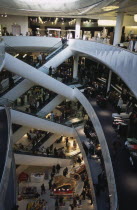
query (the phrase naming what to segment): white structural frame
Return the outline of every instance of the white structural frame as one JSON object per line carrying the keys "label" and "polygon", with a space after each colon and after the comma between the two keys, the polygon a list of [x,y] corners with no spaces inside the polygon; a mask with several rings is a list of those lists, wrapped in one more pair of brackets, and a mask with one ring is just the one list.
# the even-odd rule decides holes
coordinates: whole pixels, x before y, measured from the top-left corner
{"label": "white structural frame", "polygon": [[[46,75],[46,78],[40,71],[36,72],[35,68],[32,68],[28,65],[22,62],[18,61],[11,56],[6,53],[6,58],[5,65],[7,69],[17,74],[18,72],[22,76],[31,80],[32,81],[31,85],[34,85],[36,83],[53,91],[71,100],[78,99],[86,110],[91,120],[94,125],[102,149],[108,182],[109,191],[110,193],[111,209],[116,210],[118,201],[117,200],[117,194],[114,176],[112,165],[110,158],[109,152],[107,147],[106,140],[99,121],[95,114],[94,110],[88,103],[85,98],[78,90],[70,88],[65,85],[58,82]],[[65,58],[61,59],[58,61],[60,55],[63,56],[63,51],[55,56],[54,59],[50,61],[46,68],[42,67],[41,71],[47,71],[47,67],[51,65],[53,60],[56,61],[55,66],[57,65],[66,58],[77,53],[78,54],[84,54],[89,56],[105,64],[106,65],[123,80],[137,98],[137,87],[136,83],[137,73],[136,69],[137,63],[137,55],[126,50],[121,48],[103,44],[99,43],[80,40],[69,40],[69,47],[66,48],[66,54],[69,53],[69,56],[65,55]],[[35,123],[31,124],[34,118],[28,116],[24,118],[24,116],[20,117],[20,114],[16,112],[16,113],[12,111],[12,117],[14,123],[26,125],[31,126],[38,128]],[[70,136],[75,136],[74,131],[65,127],[67,126],[56,126],[56,128],[53,127],[53,123],[46,123],[47,129],[53,132]],[[46,130],[42,125],[43,121],[35,122],[41,125],[41,129]],[[48,81],[48,85],[45,86],[44,81]],[[50,82],[54,81],[56,83],[49,84],[49,80]],[[41,82],[40,79],[40,74],[42,78],[43,77]],[[22,65],[25,69],[24,73]],[[18,63],[18,69],[16,66]],[[27,72],[27,67],[28,69],[29,72]],[[12,63],[15,61],[15,64]]]}

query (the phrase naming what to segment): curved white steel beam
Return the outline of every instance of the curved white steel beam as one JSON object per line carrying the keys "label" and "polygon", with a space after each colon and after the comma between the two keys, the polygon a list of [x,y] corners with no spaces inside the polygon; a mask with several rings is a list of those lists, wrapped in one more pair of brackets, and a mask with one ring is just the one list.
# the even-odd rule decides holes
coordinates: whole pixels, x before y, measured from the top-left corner
{"label": "curved white steel beam", "polygon": [[[59,95],[58,95],[52,100],[44,107],[38,112],[37,113],[36,115],[39,117],[43,117],[48,114],[55,109],[55,107],[59,105],[65,98]],[[28,132],[29,132],[30,128],[26,127],[27,126],[22,126],[22,127],[18,129],[14,134],[13,132],[13,142],[15,143],[23,136]]]}
{"label": "curved white steel beam", "polygon": [[53,121],[47,121],[49,120],[39,118],[34,116],[17,111],[13,110],[11,110],[11,115],[12,123],[13,123],[25,126],[32,128],[39,129],[39,130],[48,131],[52,133],[55,133],[60,135],[72,137],[75,133],[74,134],[74,129],[70,127],[60,124],[52,122]]}
{"label": "curved white steel beam", "polygon": [[[57,67],[67,59],[73,55],[73,53],[68,47],[64,49],[64,50],[60,52],[45,64],[37,70],[44,72],[46,74],[48,74],[48,68],[51,66],[56,68]],[[15,100],[23,94],[33,86],[35,85],[34,82],[27,80],[29,79],[25,79],[17,85],[5,94],[3,97],[9,100],[13,101]],[[13,63],[17,68],[16,64],[18,63],[15,63],[16,61],[13,56],[13,60],[10,56],[11,65]],[[17,71],[17,73],[20,68],[20,66],[19,64]],[[51,81],[56,81],[52,78],[53,80]],[[30,65],[29,69],[31,67]],[[32,68],[34,69],[33,66]],[[53,83],[54,85],[54,82]],[[52,83],[51,84],[52,86]],[[63,92],[63,89],[62,90]]]}
{"label": "curved white steel beam", "polygon": [[95,130],[98,137],[99,142],[101,146],[102,153],[104,161],[104,163],[106,171],[108,186],[110,196],[110,200],[111,210],[115,210],[117,209],[118,201],[117,196],[117,192],[116,187],[114,174],[111,160],[110,155],[107,144],[104,133],[102,129],[102,127],[96,114],[93,108],[89,102],[86,98],[79,90],[75,88],[74,90],[75,94],[75,96],[79,101],[85,109],[90,119],[93,124]]}
{"label": "curved white steel beam", "polygon": [[14,57],[7,53],[6,52],[5,59],[5,65],[4,67],[8,70],[23,77],[28,79],[32,82],[40,85],[41,86],[46,88],[56,93],[72,100],[74,99],[73,89],[56,80],[40,71],[37,70],[33,67],[18,59]]}
{"label": "curved white steel beam", "polygon": [[106,65],[116,74],[121,78],[133,93],[137,98],[137,87],[136,83],[137,77],[137,54],[133,53],[129,51],[119,47],[115,47],[111,45],[102,44],[97,42],[88,41],[78,40],[69,40],[69,45],[71,50],[78,53],[83,53],[86,55],[90,56]]}

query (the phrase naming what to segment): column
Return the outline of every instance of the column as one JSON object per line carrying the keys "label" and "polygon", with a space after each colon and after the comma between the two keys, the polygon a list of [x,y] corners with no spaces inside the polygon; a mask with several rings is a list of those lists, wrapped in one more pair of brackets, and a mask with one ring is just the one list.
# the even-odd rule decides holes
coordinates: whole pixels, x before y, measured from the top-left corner
{"label": "column", "polygon": [[65,37],[65,30],[64,32],[65,28],[65,25],[63,25],[65,24],[61,25],[61,37]]}
{"label": "column", "polygon": [[74,57],[73,72],[73,79],[79,78],[78,77],[78,63],[79,57],[80,56],[76,55]]}
{"label": "column", "polygon": [[[116,21],[116,25],[115,29],[114,38],[113,45],[115,46],[120,43],[121,39],[122,32],[122,28],[124,16],[124,13],[118,13],[117,16]],[[109,75],[107,87],[107,93],[110,89],[111,81],[112,74],[112,72],[110,69]]]}
{"label": "column", "polygon": [[110,69],[109,71],[109,75],[107,87],[107,93],[110,89],[111,83],[112,74],[112,71]]}
{"label": "column", "polygon": [[116,24],[114,36],[113,46],[114,44],[114,46],[120,43],[122,32],[123,21],[124,17],[124,13],[118,13],[117,15]]}
{"label": "column", "polygon": [[75,32],[75,39],[80,39],[80,29],[81,23],[81,19],[79,18],[80,19],[76,19]]}

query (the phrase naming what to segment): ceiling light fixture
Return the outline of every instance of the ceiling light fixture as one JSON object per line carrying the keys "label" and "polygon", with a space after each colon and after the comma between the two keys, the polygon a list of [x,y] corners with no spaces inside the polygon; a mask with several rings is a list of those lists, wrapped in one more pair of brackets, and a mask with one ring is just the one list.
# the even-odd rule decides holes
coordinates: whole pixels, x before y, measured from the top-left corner
{"label": "ceiling light fixture", "polygon": [[108,7],[103,7],[102,10],[107,11],[109,11],[114,10],[119,8],[119,6],[106,6]]}
{"label": "ceiling light fixture", "polygon": [[137,14],[135,14],[134,17],[134,21],[137,22]]}
{"label": "ceiling light fixture", "polygon": [[98,20],[98,26],[116,26],[116,20]]}
{"label": "ceiling light fixture", "polygon": [[19,56],[19,54],[17,54],[14,56],[15,58]]}

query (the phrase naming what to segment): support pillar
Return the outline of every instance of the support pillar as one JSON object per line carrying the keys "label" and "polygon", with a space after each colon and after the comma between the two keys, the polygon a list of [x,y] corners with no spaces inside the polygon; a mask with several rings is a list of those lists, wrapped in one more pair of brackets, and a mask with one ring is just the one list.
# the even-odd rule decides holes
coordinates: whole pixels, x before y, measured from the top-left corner
{"label": "support pillar", "polygon": [[76,55],[74,57],[73,72],[73,79],[77,79],[78,77],[78,63],[79,57],[80,56]]}
{"label": "support pillar", "polygon": [[65,26],[63,25],[61,25],[61,37],[65,37],[65,32],[64,29],[65,31]]}
{"label": "support pillar", "polygon": [[[115,29],[114,38],[113,45],[115,46],[120,43],[122,34],[122,28],[124,16],[124,13],[118,13],[117,16],[116,21],[116,25]],[[112,72],[110,69],[109,75],[107,87],[107,93],[110,89],[111,81],[112,74]]]}
{"label": "support pillar", "polygon": [[107,93],[110,89],[111,83],[112,74],[112,71],[110,69],[109,74],[107,87]]}
{"label": "support pillar", "polygon": [[75,39],[80,39],[80,29],[81,23],[81,19],[79,18],[80,19],[76,19],[75,32]]}
{"label": "support pillar", "polygon": [[113,46],[114,44],[114,46],[120,43],[122,32],[123,21],[124,17],[124,13],[118,13],[117,15],[116,24],[114,36]]}

